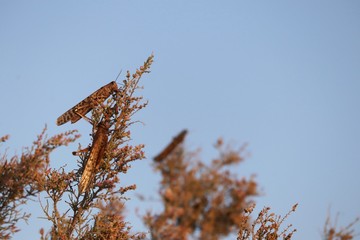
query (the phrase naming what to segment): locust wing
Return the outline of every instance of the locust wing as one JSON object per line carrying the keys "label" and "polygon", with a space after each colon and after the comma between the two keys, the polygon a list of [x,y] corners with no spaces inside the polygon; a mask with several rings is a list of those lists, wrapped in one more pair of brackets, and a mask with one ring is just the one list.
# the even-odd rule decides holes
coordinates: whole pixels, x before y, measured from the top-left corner
{"label": "locust wing", "polygon": [[75,123],[82,118],[80,116],[84,116],[90,111],[97,105],[100,104],[106,100],[113,92],[118,90],[118,87],[115,81],[113,81],[108,84],[102,87],[77,104],[73,107],[57,118],[57,124],[58,126],[66,123],[71,120],[71,123]]}

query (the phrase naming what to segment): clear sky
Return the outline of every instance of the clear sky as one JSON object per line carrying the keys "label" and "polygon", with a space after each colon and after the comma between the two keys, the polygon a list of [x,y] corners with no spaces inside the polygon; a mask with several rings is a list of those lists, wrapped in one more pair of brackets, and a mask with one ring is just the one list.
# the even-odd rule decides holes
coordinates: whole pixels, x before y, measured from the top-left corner
{"label": "clear sky", "polygon": [[[212,145],[219,136],[236,145],[248,143],[249,158],[235,170],[241,177],[255,174],[264,195],[256,199],[259,208],[270,205],[276,213],[285,214],[294,203],[299,203],[299,209],[288,219],[298,230],[293,239],[319,239],[329,207],[334,215],[340,213],[340,224],[347,224],[360,214],[360,123],[360,4],[359,0],[245,1],[187,1],[31,1],[1,0],[0,5],[0,98],[1,107],[0,135],[10,134],[11,138],[0,150],[8,149],[8,154],[21,151],[22,147],[29,146],[47,123],[49,135],[76,128],[83,134],[85,143],[91,126],[83,120],[73,125],[56,126],[55,121],[58,116],[99,87],[115,79],[119,71],[134,70],[154,51],[155,57],[152,72],[141,81],[145,88],[141,93],[149,102],[149,107],[135,117],[146,124],[133,127],[135,141],[146,144],[147,160],[136,163],[127,176],[126,183],[138,183],[138,192],[154,198],[152,203],[131,202],[128,214],[135,230],[145,230],[131,209],[138,207],[141,213],[152,206],[159,208],[156,198],[158,175],[151,171],[151,157],[158,153],[182,128],[188,128],[190,132],[186,143],[191,149],[202,148],[202,156],[209,161],[214,155]],[[35,202],[28,206],[34,215],[29,225],[22,224],[22,230],[15,239],[38,239],[38,229],[47,222],[37,218],[43,215]],[[75,158],[69,153],[78,147],[76,143],[67,149],[62,149],[53,155],[53,166],[67,165],[70,169],[75,166]]]}

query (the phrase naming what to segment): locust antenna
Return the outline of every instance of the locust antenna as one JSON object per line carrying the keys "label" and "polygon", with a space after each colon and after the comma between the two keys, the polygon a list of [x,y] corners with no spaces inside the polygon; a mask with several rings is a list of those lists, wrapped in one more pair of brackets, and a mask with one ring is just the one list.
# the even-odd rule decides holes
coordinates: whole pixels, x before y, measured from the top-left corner
{"label": "locust antenna", "polygon": [[115,80],[115,83],[121,74],[122,72],[122,69],[121,69]]}

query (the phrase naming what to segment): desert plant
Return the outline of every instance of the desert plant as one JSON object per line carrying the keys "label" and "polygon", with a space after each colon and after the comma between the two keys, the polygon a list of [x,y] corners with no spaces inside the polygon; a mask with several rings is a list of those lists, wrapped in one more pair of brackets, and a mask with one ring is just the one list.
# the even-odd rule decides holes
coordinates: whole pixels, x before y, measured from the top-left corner
{"label": "desert plant", "polygon": [[237,224],[241,221],[243,212],[252,202],[251,197],[257,196],[257,184],[252,177],[248,180],[244,178],[239,179],[228,169],[243,161],[242,153],[245,147],[234,150],[224,145],[223,141],[219,139],[215,147],[219,152],[219,156],[213,160],[209,166],[196,159],[196,153],[186,152],[183,143],[187,131],[183,130],[158,156],[154,157],[154,166],[156,170],[160,171],[162,178],[160,192],[161,200],[164,207],[162,213],[154,213],[148,212],[144,219],[145,223],[149,228],[152,239],[186,239],[192,236],[201,239],[217,239],[237,230]]}
{"label": "desert plant", "polygon": [[[66,173],[64,169],[48,169],[43,187],[49,200],[42,207],[47,219],[52,222],[52,230],[46,234],[42,231],[42,238],[65,239],[136,239],[145,237],[142,233],[131,234],[129,230],[131,226],[123,219],[122,211],[124,202],[123,194],[129,190],[135,189],[136,185],[126,186],[119,186],[119,174],[125,174],[130,167],[129,162],[144,159],[143,144],[133,146],[128,143],[131,138],[129,127],[133,124],[132,117],[135,113],[146,106],[148,102],[143,102],[141,97],[135,96],[135,92],[139,87],[138,83],[143,74],[148,72],[153,60],[152,54],[144,64],[132,75],[128,72],[122,86],[114,91],[106,102],[91,105],[92,111],[92,118],[87,120],[92,124],[92,140],[88,148],[80,149],[75,153],[79,156],[77,169]],[[61,212],[59,205],[63,204],[64,198],[68,207],[66,211]],[[86,182],[84,177],[86,174]]]}
{"label": "desert plant", "polygon": [[[73,154],[79,157],[77,169],[67,171],[64,166],[56,169],[50,167],[50,153],[61,146],[66,146],[80,138],[76,130],[70,131],[47,138],[46,127],[30,148],[25,148],[21,155],[10,157],[6,154],[0,155],[0,239],[9,239],[19,230],[16,225],[21,220],[27,220],[30,215],[21,211],[21,207],[37,195],[46,220],[53,224],[49,230],[40,229],[40,239],[47,239],[145,239],[147,234],[140,232],[132,232],[131,224],[125,221],[124,210],[126,201],[125,192],[136,189],[136,185],[120,186],[120,177],[130,169],[130,163],[144,158],[143,144],[131,145],[131,136],[130,127],[134,122],[133,115],[147,105],[141,96],[136,96],[136,92],[139,88],[139,82],[144,73],[148,73],[153,60],[152,54],[134,74],[127,73],[125,79],[120,86],[114,81],[99,89],[59,117],[56,124],[60,125],[70,121],[74,123],[83,118],[91,124],[92,128],[90,144],[83,150],[81,146]],[[232,233],[237,235],[238,240],[260,240],[291,239],[296,230],[290,225],[283,227],[285,220],[296,210],[297,204],[283,217],[270,212],[270,207],[264,207],[256,217],[250,218],[255,206],[253,197],[258,196],[257,182],[252,178],[240,178],[231,170],[243,161],[246,145],[234,149],[220,139],[214,144],[219,154],[208,165],[201,161],[196,151],[189,151],[185,146],[184,141],[188,131],[184,130],[175,137],[153,161],[154,169],[160,173],[162,178],[160,184],[159,192],[163,209],[157,213],[149,212],[142,218],[149,229],[150,238],[155,240],[160,239],[182,240],[189,239],[219,239]],[[355,235],[353,228],[358,219],[339,230],[328,218],[324,228],[324,240],[351,240]],[[9,136],[0,137],[0,144],[8,140]],[[91,118],[84,116],[91,111]]]}
{"label": "desert plant", "polygon": [[239,228],[237,240],[275,240],[279,239],[290,240],[292,237],[294,232],[297,230],[295,229],[290,230],[292,226],[291,224],[282,229],[282,225],[286,219],[290,216],[290,214],[296,210],[298,204],[295,204],[289,212],[283,217],[270,212],[270,207],[265,207],[260,211],[255,220],[252,220],[250,217],[253,212],[255,205],[249,206],[249,208],[245,209],[243,217],[239,225]]}
{"label": "desert plant", "polygon": [[324,225],[323,234],[323,239],[326,240],[350,240],[359,235],[355,233],[354,227],[360,220],[359,216],[358,218],[357,218],[352,222],[347,225],[348,226],[338,228],[337,224],[338,220],[339,214],[336,215],[334,223],[333,223],[331,219],[330,212],[329,212],[326,220]]}
{"label": "desert plant", "polygon": [[[46,181],[46,175],[50,160],[50,153],[61,146],[65,146],[74,141],[80,136],[76,134],[76,131],[71,131],[48,138],[46,135],[46,126],[40,135],[39,135],[30,148],[25,148],[19,157],[17,154],[10,158],[5,154],[1,156],[0,161],[0,239],[9,239],[15,232],[19,231],[16,225],[19,220],[27,220],[31,215],[27,213],[22,213],[20,207],[26,204],[28,200],[35,196],[44,189],[44,184]],[[9,136],[0,137],[0,143],[6,141]]]}

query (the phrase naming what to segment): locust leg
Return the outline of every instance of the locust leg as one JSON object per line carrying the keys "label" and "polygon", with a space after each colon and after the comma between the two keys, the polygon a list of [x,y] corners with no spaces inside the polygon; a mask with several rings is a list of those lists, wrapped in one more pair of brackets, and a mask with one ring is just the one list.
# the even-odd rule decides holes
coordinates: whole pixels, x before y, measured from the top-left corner
{"label": "locust leg", "polygon": [[93,124],[92,120],[84,115],[80,113],[76,110],[75,109],[75,114],[76,114],[91,124]]}
{"label": "locust leg", "polygon": [[81,149],[77,151],[73,151],[72,154],[75,156],[80,156],[81,153],[87,152],[91,150],[91,147],[86,147],[88,148]]}

